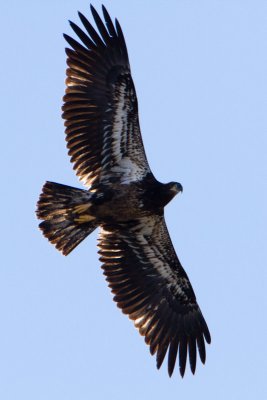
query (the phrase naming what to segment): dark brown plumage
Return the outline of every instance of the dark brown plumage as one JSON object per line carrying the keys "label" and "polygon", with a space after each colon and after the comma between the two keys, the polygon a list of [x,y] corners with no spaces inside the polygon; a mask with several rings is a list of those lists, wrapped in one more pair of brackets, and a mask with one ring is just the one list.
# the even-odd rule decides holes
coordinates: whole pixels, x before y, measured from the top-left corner
{"label": "dark brown plumage", "polygon": [[63,117],[65,121],[67,146],[77,175],[89,190],[84,190],[49,182],[45,184],[37,205],[37,216],[42,220],[40,227],[43,233],[63,254],[67,255],[88,235],[99,226],[100,232],[98,247],[103,270],[118,306],[134,323],[150,348],[151,354],[156,354],[159,369],[168,351],[168,373],[172,376],[177,356],[179,360],[180,375],[184,375],[187,357],[193,374],[196,368],[197,350],[201,361],[205,363],[206,354],[205,342],[210,343],[209,331],[198,305],[190,282],[175,253],[164,219],[164,207],[183,187],[174,181],[164,185],[157,181],[150,170],[146,157],[139,127],[137,98],[131,75],[126,45],[121,28],[116,19],[114,24],[103,6],[104,23],[92,5],[92,13],[98,32],[83,15],[79,13],[85,32],[75,24],[70,23],[82,44],[68,36],[64,35],[72,49],[66,49],[68,67],[63,109]]}

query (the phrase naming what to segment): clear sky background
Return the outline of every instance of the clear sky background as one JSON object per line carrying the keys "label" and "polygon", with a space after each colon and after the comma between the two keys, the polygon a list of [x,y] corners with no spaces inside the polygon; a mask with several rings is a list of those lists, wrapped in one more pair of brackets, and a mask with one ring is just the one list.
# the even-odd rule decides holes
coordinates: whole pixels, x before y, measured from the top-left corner
{"label": "clear sky background", "polygon": [[[96,248],[97,233],[93,234],[68,257],[63,257],[39,232],[34,210],[43,182],[49,180],[80,187],[67,155],[60,109],[64,90],[65,60],[63,32],[71,33],[67,20],[78,21],[76,10],[82,11],[91,21],[89,2],[84,0],[30,1],[9,0],[1,2],[1,97],[1,173],[0,358],[0,398],[4,400],[171,399],[242,400],[267,398],[267,288],[266,284],[267,176],[267,45],[267,2],[239,0],[104,1],[111,15],[119,19],[125,35],[138,97],[142,133],[150,165],[157,178],[164,182],[176,180],[183,184],[184,190],[166,209],[166,219],[177,252],[191,280],[212,335],[212,345],[207,347],[207,361],[204,367],[198,362],[195,377],[187,370],[184,379],[180,378],[178,368],[169,380],[166,364],[157,372],[154,358],[133,325],[116,306],[102,274]],[[94,6],[100,11],[100,1],[94,0]]]}

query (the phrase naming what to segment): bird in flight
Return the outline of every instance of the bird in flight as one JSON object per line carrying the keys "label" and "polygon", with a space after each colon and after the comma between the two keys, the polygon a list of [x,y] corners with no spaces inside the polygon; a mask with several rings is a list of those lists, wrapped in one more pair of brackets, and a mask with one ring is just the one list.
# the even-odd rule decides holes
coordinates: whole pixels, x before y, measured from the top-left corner
{"label": "bird in flight", "polygon": [[174,182],[164,184],[157,181],[150,169],[146,156],[139,126],[137,97],[131,73],[127,50],[121,27],[116,18],[114,23],[103,5],[103,19],[91,5],[92,14],[97,30],[82,13],[78,13],[84,29],[70,21],[71,27],[80,40],[79,42],[67,35],[63,35],[71,48],[67,48],[66,89],[64,97],[63,114],[68,152],[77,175],[87,189],[83,190],[52,182],[45,182],[37,206],[37,217],[42,221],[39,226],[44,235],[59,250],[66,256],[84,239],[99,226],[100,230],[98,242],[100,259],[106,279],[118,306],[132,321],[149,346],[152,355],[156,354],[157,369],[161,366],[168,351],[168,374],[172,375],[177,358],[181,377],[185,373],[187,358],[192,372],[195,373],[197,354],[204,364],[206,358],[205,341],[210,344],[211,338],[207,325],[199,307],[190,281],[177,256],[170,238],[164,218],[164,208],[176,194],[182,191],[181,183]]}

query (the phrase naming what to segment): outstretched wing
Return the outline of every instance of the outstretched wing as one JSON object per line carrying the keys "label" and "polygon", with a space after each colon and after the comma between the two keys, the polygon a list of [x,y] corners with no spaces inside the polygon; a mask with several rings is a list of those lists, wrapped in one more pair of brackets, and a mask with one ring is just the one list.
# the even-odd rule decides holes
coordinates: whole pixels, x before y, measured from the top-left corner
{"label": "outstretched wing", "polygon": [[114,299],[122,310],[126,314],[133,320],[141,335],[145,335],[145,341],[150,347],[151,355],[157,353],[157,367],[160,368],[168,349],[168,372],[171,377],[179,349],[179,359],[180,375],[184,375],[188,353],[192,373],[195,372],[197,353],[197,347],[201,361],[205,363],[206,356],[204,339],[210,344],[210,334],[197,302],[190,282],[177,257],[167,230],[164,218],[156,215],[134,222],[131,227],[116,226],[106,226],[102,228],[99,240],[99,252],[103,270],[110,287],[114,295]]}
{"label": "outstretched wing", "polygon": [[119,22],[115,19],[115,27],[103,5],[104,24],[95,9],[91,5],[91,11],[99,33],[93,27],[83,15],[78,13],[86,32],[80,29],[76,24],[69,22],[72,28],[82,42],[82,45],[67,35],[63,35],[73,49],[66,49],[68,66],[66,84],[67,85],[63,108],[63,118],[65,119],[67,147],[78,176],[87,187],[106,180],[110,182],[119,181],[123,183],[142,179],[150,170],[146,157],[141,137],[138,116],[138,108],[135,90],[131,75],[126,45]]}

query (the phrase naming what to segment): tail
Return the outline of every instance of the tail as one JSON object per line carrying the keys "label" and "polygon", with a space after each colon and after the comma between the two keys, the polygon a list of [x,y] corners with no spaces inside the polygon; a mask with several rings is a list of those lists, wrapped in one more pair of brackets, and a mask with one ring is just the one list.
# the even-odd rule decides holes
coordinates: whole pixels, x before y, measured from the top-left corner
{"label": "tail", "polygon": [[50,182],[46,182],[42,190],[37,206],[36,214],[39,219],[43,220],[39,226],[42,231],[44,236],[59,250],[66,256],[84,239],[92,232],[96,229],[97,225],[95,218],[89,214],[91,194],[87,191],[56,183]]}

